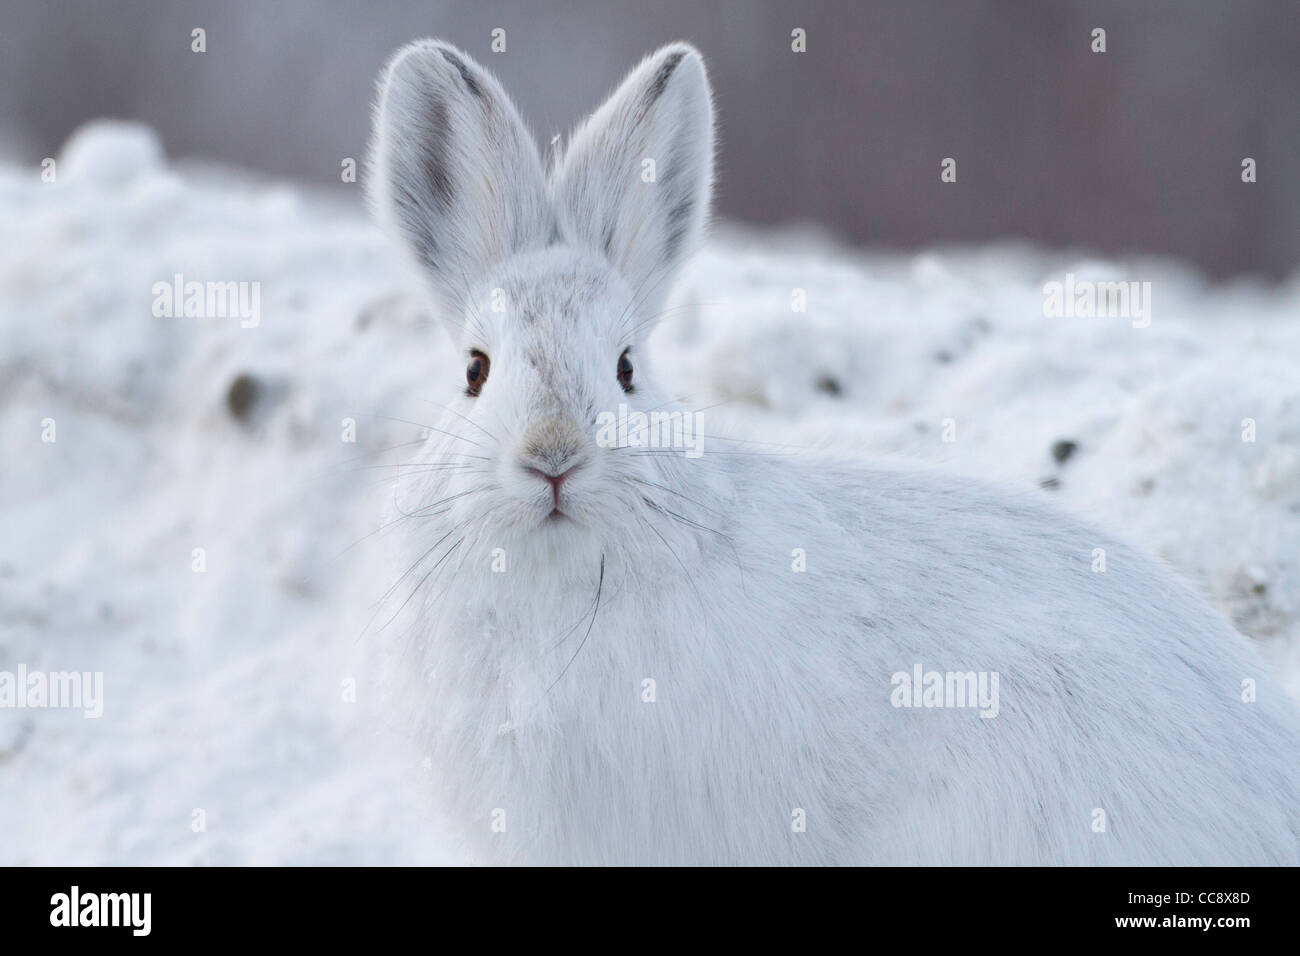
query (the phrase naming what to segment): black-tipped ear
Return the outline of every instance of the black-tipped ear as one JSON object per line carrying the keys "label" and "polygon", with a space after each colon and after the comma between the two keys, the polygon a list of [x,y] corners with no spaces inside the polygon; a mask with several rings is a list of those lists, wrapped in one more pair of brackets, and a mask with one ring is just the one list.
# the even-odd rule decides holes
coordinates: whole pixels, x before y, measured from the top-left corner
{"label": "black-tipped ear", "polygon": [[553,228],[540,159],[534,142],[497,80],[470,57],[446,43],[428,40],[407,45],[394,55],[381,77],[370,155],[369,195],[379,218],[407,247],[448,317],[457,321],[472,286],[493,266],[514,253],[546,242]]}
{"label": "black-tipped ear", "polygon": [[702,57],[692,46],[680,42],[662,48],[638,65],[609,99],[574,134],[569,149],[554,174],[552,188],[561,235],[605,255],[650,307],[668,291],[666,280],[697,246],[708,218],[712,187],[714,136],[711,92]]}

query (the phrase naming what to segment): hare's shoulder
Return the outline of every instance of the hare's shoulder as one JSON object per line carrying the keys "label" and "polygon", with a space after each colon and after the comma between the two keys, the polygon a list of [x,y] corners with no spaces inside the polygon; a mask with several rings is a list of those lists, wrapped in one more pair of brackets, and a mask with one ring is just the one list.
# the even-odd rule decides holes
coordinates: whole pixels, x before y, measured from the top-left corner
{"label": "hare's shoulder", "polygon": [[[854,608],[854,615],[873,604],[907,609],[918,625],[941,626],[983,641],[1014,626],[1070,643],[1080,638],[1090,645],[1120,633],[1166,644],[1178,635],[1223,636],[1232,630],[1201,595],[1159,561],[1123,539],[1060,507],[1039,489],[1006,487],[935,468],[883,461],[792,456],[749,464],[737,484],[736,532],[757,564],[778,547],[805,549],[807,573],[814,576],[823,606]],[[785,582],[784,591],[808,589]]]}
{"label": "hare's shoulder", "polygon": [[949,553],[964,540],[981,549],[1018,543],[1067,544],[1096,540],[1127,551],[1131,548],[1050,501],[1042,490],[966,476],[941,467],[898,460],[808,454],[760,457],[734,467],[741,513],[765,515],[774,521],[790,520],[804,526],[817,522],[827,523],[830,529],[891,536],[912,534],[914,543],[941,541]]}

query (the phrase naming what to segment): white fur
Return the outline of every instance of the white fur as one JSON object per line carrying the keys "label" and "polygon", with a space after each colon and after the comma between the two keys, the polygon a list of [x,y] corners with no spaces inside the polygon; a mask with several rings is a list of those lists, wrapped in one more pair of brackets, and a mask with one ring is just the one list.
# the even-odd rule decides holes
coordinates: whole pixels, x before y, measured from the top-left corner
{"label": "white fur", "polygon": [[[411,565],[392,600],[409,599],[398,633],[399,709],[416,715],[449,811],[481,859],[549,863],[703,863],[1228,864],[1300,862],[1300,721],[1245,640],[1158,563],[1038,501],[937,472],[810,456],[730,455],[715,445],[701,457],[596,446],[593,421],[601,410],[670,408],[643,345],[668,277],[703,231],[713,161],[709,86],[698,53],[679,43],[650,56],[574,138],[548,183],[514,109],[483,68],[454,50],[488,100],[475,96],[436,43],[403,49],[388,70],[378,111],[373,189],[382,215],[408,244],[430,240],[450,258],[423,262],[423,275],[442,302],[458,300],[449,319],[460,347],[491,355],[491,375],[477,399],[447,382],[448,412],[398,488]],[[901,709],[891,705],[892,674],[924,669],[999,674],[999,715],[983,719],[975,709]],[[461,198],[444,209],[419,201],[419,162],[441,156]],[[561,492],[566,519],[549,519],[553,493],[527,464],[576,466]],[[615,377],[623,348],[634,357],[636,391],[625,395]],[[657,184],[638,179],[645,154],[659,155]],[[678,56],[657,99],[646,93],[670,56]],[[1244,678],[1256,681],[1258,700],[1242,701]],[[453,117],[450,129],[430,128],[427,116]],[[794,549],[806,552],[806,572],[792,571]],[[1097,547],[1106,549],[1106,572],[1091,568]],[[502,290],[508,309],[492,311],[493,290]]]}

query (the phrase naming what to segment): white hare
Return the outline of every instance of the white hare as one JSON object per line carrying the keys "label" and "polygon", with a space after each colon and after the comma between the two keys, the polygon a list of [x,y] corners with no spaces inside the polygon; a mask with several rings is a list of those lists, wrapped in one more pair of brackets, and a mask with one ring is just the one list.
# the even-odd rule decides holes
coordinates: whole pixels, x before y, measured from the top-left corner
{"label": "white hare", "polygon": [[[710,202],[714,139],[710,89],[701,55],[685,44],[668,45],[640,63],[545,172],[534,142],[495,77],[453,46],[425,40],[398,51],[382,77],[372,153],[371,200],[417,268],[465,359],[466,381],[446,383],[447,413],[417,459],[429,472],[401,485],[411,551],[401,667],[411,684],[394,706],[417,715],[450,813],[479,859],[538,863],[859,864],[1231,864],[1300,862],[1300,721],[1246,641],[1198,597],[1152,560],[1036,500],[937,472],[814,456],[688,455],[597,441],[601,413],[671,408],[644,343],[676,271],[701,238]],[[1105,548],[1105,573],[1093,571],[1094,548]]]}

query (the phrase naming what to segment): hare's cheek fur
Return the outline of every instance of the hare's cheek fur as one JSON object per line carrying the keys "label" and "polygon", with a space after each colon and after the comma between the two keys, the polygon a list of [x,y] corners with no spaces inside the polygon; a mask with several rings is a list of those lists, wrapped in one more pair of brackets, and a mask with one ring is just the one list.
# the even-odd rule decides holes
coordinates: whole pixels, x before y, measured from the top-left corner
{"label": "hare's cheek fur", "polygon": [[[646,453],[597,445],[591,425],[600,411],[673,407],[640,360],[632,395],[616,383],[616,360],[626,346],[639,355],[676,270],[700,239],[711,188],[714,122],[701,56],[680,43],[649,56],[579,130],[549,176],[513,106],[492,75],[460,51],[430,40],[400,50],[383,76],[369,184],[378,214],[407,251],[459,349],[481,348],[493,363],[479,398],[458,398],[420,455],[429,471],[399,485],[409,568],[402,613],[384,635],[395,644],[396,705],[415,716],[451,815],[484,858],[550,863],[1037,863],[1220,864],[1300,862],[1300,718],[1242,637],[1154,561],[1040,503],[942,474],[813,456]],[[920,670],[997,678],[995,695],[968,706],[914,706],[897,682]],[[1108,573],[1091,571],[1093,548],[1106,548]],[[1249,704],[1240,695],[1247,677],[1257,688]],[[657,178],[643,180],[644,160],[654,159]]]}

